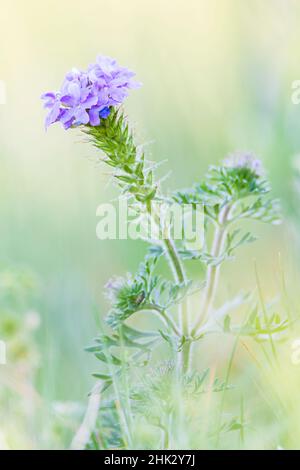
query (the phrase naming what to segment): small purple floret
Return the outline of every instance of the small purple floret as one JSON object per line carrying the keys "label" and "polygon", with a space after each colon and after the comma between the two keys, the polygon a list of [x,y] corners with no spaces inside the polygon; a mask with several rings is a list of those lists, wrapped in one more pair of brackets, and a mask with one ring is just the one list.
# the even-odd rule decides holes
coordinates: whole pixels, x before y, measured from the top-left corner
{"label": "small purple floret", "polygon": [[228,167],[237,168],[247,168],[249,169],[258,176],[262,176],[264,174],[264,170],[261,161],[257,158],[250,152],[238,152],[228,156],[224,161],[224,165]]}
{"label": "small purple floret", "polygon": [[141,85],[133,79],[135,73],[124,67],[119,66],[115,59],[109,57],[99,56],[95,64],[91,64],[86,71],[81,71],[74,69],[67,74],[59,92],[47,92],[40,97],[45,101],[44,107],[49,110],[48,114],[45,121],[46,128],[56,122],[61,122],[65,129],[76,126],[83,125],[99,126],[101,119],[107,118],[113,108],[117,107],[122,104],[124,100],[128,95],[129,89],[138,87]]}

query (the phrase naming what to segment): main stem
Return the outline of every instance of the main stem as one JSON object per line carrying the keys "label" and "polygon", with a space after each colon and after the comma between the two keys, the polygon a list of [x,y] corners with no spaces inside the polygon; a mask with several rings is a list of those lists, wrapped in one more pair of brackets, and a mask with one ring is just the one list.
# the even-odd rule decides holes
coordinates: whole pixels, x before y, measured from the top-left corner
{"label": "main stem", "polygon": [[[214,266],[209,265],[207,270],[206,287],[204,295],[204,299],[201,311],[201,313],[192,330],[191,335],[194,336],[196,335],[199,328],[205,321],[209,315],[214,299],[217,288],[219,276],[220,269],[220,265]],[[227,229],[227,223],[231,207],[227,204],[223,209],[220,215],[219,220],[219,225],[216,230],[211,253],[213,257],[218,257],[222,252],[226,235]]]}
{"label": "main stem", "polygon": [[[175,279],[179,283],[186,283],[187,280],[184,268],[179,256],[174,242],[169,238],[164,239],[164,244],[171,264]],[[188,311],[187,298],[184,298],[182,303],[179,308],[180,326],[181,332],[184,337],[189,337],[189,322]],[[189,370],[190,360],[190,355],[191,345],[188,340],[182,347],[180,354],[180,361],[181,367],[184,373]]]}
{"label": "main stem", "polygon": [[[177,282],[184,285],[187,281],[185,270],[178,253],[176,246],[174,242],[170,237],[166,235],[163,239],[163,244],[164,244],[174,277]],[[179,310],[180,332],[183,337],[189,337],[189,328],[188,305],[188,301],[185,297],[180,305]],[[182,347],[179,357],[180,359],[180,367],[184,373],[189,370],[190,360],[190,351],[191,345],[188,340]],[[147,203],[146,206],[148,214],[156,220],[157,214],[152,211],[151,203]],[[159,224],[159,218],[158,221]]]}

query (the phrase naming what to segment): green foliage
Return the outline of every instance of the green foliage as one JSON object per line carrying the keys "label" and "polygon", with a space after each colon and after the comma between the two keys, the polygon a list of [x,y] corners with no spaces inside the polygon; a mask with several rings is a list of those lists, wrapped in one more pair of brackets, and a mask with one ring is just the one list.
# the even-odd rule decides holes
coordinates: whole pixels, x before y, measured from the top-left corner
{"label": "green foliage", "polygon": [[153,368],[143,375],[139,384],[137,384],[136,389],[131,395],[133,409],[138,413],[148,417],[154,424],[158,425],[161,419],[166,417],[178,409],[178,395],[183,401],[187,401],[192,398],[197,399],[200,395],[208,393],[217,393],[231,388],[231,385],[226,385],[223,381],[216,377],[211,385],[209,379],[210,370],[206,369],[200,373],[195,371],[179,376],[176,371],[176,363],[169,361],[157,365],[155,369]]}
{"label": "green foliage", "polygon": [[229,223],[238,221],[242,219],[252,219],[264,222],[276,224],[280,222],[280,213],[278,200],[265,197],[271,190],[269,183],[264,177],[258,175],[249,168],[242,167],[211,166],[203,182],[195,185],[192,189],[183,191],[176,192],[174,196],[175,201],[184,204],[204,204],[204,208],[207,219],[219,224],[218,219],[222,210],[226,206],[231,206],[231,217],[227,222]]}
{"label": "green foliage", "polygon": [[137,311],[143,310],[147,304],[151,304],[152,300],[153,292],[158,283],[158,278],[153,273],[156,262],[156,258],[151,257],[147,257],[144,263],[141,264],[137,273],[134,277],[128,274],[126,278],[116,278],[111,280],[106,287],[108,291],[108,297],[112,303],[112,307],[107,318],[107,323],[114,328],[115,328]]}
{"label": "green foliage", "polygon": [[[202,250],[190,250],[184,240],[177,242],[169,237],[153,246],[135,274],[129,274],[125,277],[112,279],[106,287],[111,306],[106,321],[109,331],[103,330],[88,351],[94,354],[104,368],[94,374],[99,388],[109,399],[101,406],[96,427],[87,446],[92,449],[105,448],[129,448],[139,444],[138,428],[141,423],[148,429],[152,426],[159,428],[150,446],[169,447],[170,442],[180,438],[176,433],[176,424],[196,426],[202,417],[193,418],[188,407],[206,394],[218,394],[222,396],[220,419],[213,423],[205,438],[212,440],[217,427],[217,440],[226,433],[235,431],[244,434],[244,418],[231,416],[224,422],[222,413],[224,394],[231,390],[228,373],[224,381],[211,374],[209,368],[200,373],[193,362],[190,370],[191,345],[209,334],[215,333],[252,338],[258,341],[269,340],[274,353],[273,337],[286,330],[288,322],[277,315],[268,316],[265,311],[254,310],[240,326],[232,323],[232,311],[244,301],[227,303],[214,312],[214,300],[221,265],[236,254],[237,249],[256,240],[249,230],[244,233],[240,225],[243,220],[253,220],[275,224],[279,222],[279,208],[278,201],[269,197],[270,186],[260,167],[260,163],[247,154],[229,159],[220,166],[211,166],[203,181],[188,190],[175,192],[171,197],[164,196],[158,183],[154,181],[154,167],[146,162],[144,152],[136,146],[126,119],[121,111],[115,111],[97,127],[85,127],[84,132],[88,134],[96,147],[104,153],[104,162],[114,169],[114,175],[124,195],[129,199],[137,214],[150,215],[151,200],[173,202],[181,204],[204,205],[205,221],[205,233],[213,231],[213,242],[211,246],[206,242]],[[133,326],[136,316],[142,311],[149,316],[155,315],[163,324],[156,329],[142,331]],[[189,318],[187,297],[201,290],[203,300],[193,326]],[[187,259],[200,262],[206,271],[205,279],[195,280],[188,275],[185,264]],[[166,260],[170,266],[173,279],[160,276],[157,261],[162,258]],[[158,364],[153,352],[167,354],[168,360]],[[174,316],[174,310],[178,308],[178,317]],[[174,423],[172,430],[169,425],[170,419]],[[181,421],[184,415],[189,421]],[[156,223],[161,221],[154,216]]]}
{"label": "green foliage", "polygon": [[217,257],[208,252],[184,249],[179,249],[179,253],[182,258],[188,260],[198,260],[202,262],[208,266],[218,266],[226,260],[230,259],[234,257],[235,251],[238,247],[254,242],[256,239],[251,233],[247,232],[243,235],[239,237],[240,231],[239,229],[236,229],[231,232],[227,233],[226,238],[225,245],[222,252]]}
{"label": "green foliage", "polygon": [[[109,366],[109,370],[111,370],[111,366],[117,366],[117,370],[112,373],[117,373],[120,368],[125,365],[127,367],[131,365],[138,366],[142,366],[147,364],[151,355],[152,350],[159,337],[159,334],[155,332],[144,332],[128,326],[127,325],[123,325],[118,328],[118,331],[110,335],[102,334],[95,339],[96,344],[90,347],[86,348],[87,351],[95,354],[96,358],[105,363]],[[95,373],[94,376],[106,382],[105,388],[112,383],[112,378],[110,374],[101,374]]]}
{"label": "green foliage", "polygon": [[290,325],[287,318],[282,318],[279,313],[272,313],[268,316],[257,308],[254,308],[252,312],[247,319],[246,322],[239,326],[231,324],[231,320],[230,316],[226,315],[224,319],[224,332],[229,333],[237,334],[241,336],[248,336],[253,338],[258,341],[268,341],[270,334],[274,337],[280,337],[280,333],[286,332]]}
{"label": "green foliage", "polygon": [[[134,379],[135,385],[130,389],[129,406],[131,412],[132,426],[134,430],[142,423],[142,429],[155,427],[154,437],[154,447],[160,442],[160,431],[166,434],[170,417],[171,415],[175,421],[179,418],[179,412],[184,413],[189,420],[189,405],[191,401],[199,402],[200,398],[206,395],[221,393],[233,387],[216,377],[210,384],[210,369],[199,372],[194,372],[179,376],[174,361],[166,361],[158,364],[153,368],[148,368],[143,374],[139,368]],[[119,400],[108,400],[104,401],[99,412],[97,425],[90,438],[87,448],[92,450],[101,449],[122,449],[126,446],[122,422],[122,416],[119,407],[125,396],[125,392],[120,388]],[[137,435],[134,439],[139,440]],[[182,404],[183,409],[179,410]]]}
{"label": "green foliage", "polygon": [[110,449],[123,449],[125,445],[122,435],[122,430],[120,425],[119,418],[118,410],[116,402],[112,400],[108,400],[103,403],[100,409],[98,417],[97,425],[91,436],[89,443],[87,445],[87,450]]}
{"label": "green foliage", "polygon": [[114,176],[125,194],[133,196],[137,201],[148,204],[155,196],[157,188],[153,181],[153,166],[147,163],[143,151],[136,146],[131,132],[124,114],[118,110],[112,110],[109,116],[101,121],[100,127],[87,126],[83,132],[89,135],[95,147],[102,151],[105,156],[104,162],[115,169]]}

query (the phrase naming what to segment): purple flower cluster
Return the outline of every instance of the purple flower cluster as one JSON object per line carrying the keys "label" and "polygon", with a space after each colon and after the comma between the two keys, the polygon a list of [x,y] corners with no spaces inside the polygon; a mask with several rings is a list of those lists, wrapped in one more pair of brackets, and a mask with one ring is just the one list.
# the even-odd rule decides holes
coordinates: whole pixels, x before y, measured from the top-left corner
{"label": "purple flower cluster", "polygon": [[262,176],[264,174],[264,170],[261,161],[252,154],[248,152],[238,152],[227,157],[224,161],[224,165],[228,167],[237,168],[247,168],[251,170],[255,174],[258,176]]}
{"label": "purple flower cluster", "polygon": [[96,63],[90,65],[86,71],[81,71],[74,69],[67,74],[59,92],[48,92],[42,95],[42,99],[45,100],[45,108],[49,110],[45,123],[47,127],[56,122],[61,122],[65,129],[75,126],[84,125],[99,126],[101,118],[106,118],[109,114],[112,107],[116,107],[120,105],[128,95],[129,89],[136,88],[141,85],[132,79],[135,73],[124,67],[119,66],[115,59],[103,56],[99,56]]}

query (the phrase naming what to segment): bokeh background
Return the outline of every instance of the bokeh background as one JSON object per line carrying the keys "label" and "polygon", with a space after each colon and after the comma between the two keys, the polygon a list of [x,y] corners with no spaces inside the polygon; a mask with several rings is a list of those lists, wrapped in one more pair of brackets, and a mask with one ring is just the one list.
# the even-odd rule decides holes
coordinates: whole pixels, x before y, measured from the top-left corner
{"label": "bokeh background", "polygon": [[[40,98],[42,92],[58,88],[66,72],[74,66],[84,69],[99,54],[114,56],[122,64],[135,70],[144,87],[132,93],[126,104],[126,109],[135,128],[138,142],[146,143],[149,157],[156,161],[167,160],[160,171],[171,174],[165,184],[167,190],[186,187],[201,178],[210,163],[217,163],[234,150],[249,150],[261,157],[270,177],[275,195],[281,198],[285,219],[281,227],[254,227],[261,240],[243,250],[237,263],[229,264],[223,273],[220,294],[255,287],[253,260],[257,260],[261,281],[267,298],[276,296],[280,275],[278,256],[280,251],[290,295],[296,297],[298,280],[297,199],[293,185],[293,162],[300,148],[300,107],[291,102],[292,82],[300,78],[299,41],[300,3],[296,0],[252,0],[248,2],[233,0],[121,0],[59,1],[13,0],[2,5],[0,19],[0,79],[6,83],[6,103],[0,106],[0,241],[0,265],[4,275],[4,287],[9,289],[19,283],[27,295],[34,276],[35,293],[14,310],[39,313],[40,324],[34,333],[35,353],[34,392],[15,385],[14,396],[1,414],[2,446],[41,447],[68,445],[69,435],[61,437],[66,418],[56,421],[56,410],[67,412],[79,402],[84,404],[93,381],[94,359],[83,350],[96,334],[99,316],[105,315],[107,307],[102,287],[112,274],[121,275],[136,268],[145,249],[144,244],[131,241],[99,241],[96,237],[96,209],[99,204],[113,199],[117,193],[111,185],[108,170],[95,164],[95,152],[75,131],[65,132],[55,125],[46,133],[44,127],[44,112]],[[24,432],[15,433],[17,418],[13,401],[24,394],[28,397],[23,409],[31,404],[39,413],[26,413]],[[3,377],[6,366],[0,366]],[[0,386],[7,387],[5,380]]]}

